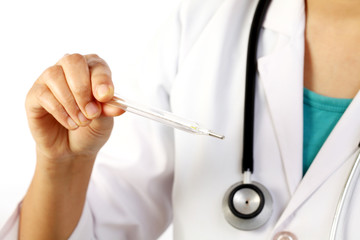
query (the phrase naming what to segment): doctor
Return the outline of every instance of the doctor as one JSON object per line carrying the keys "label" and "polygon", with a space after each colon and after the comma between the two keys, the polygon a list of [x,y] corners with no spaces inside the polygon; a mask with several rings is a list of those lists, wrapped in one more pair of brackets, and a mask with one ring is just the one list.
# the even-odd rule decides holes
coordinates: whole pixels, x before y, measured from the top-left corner
{"label": "doctor", "polygon": [[[248,35],[257,0],[189,0],[182,3],[174,19],[170,22],[145,61],[139,85],[145,91],[141,93],[149,103],[203,123],[226,136],[224,141],[191,135],[149,122],[140,125],[134,120],[134,133],[139,138],[137,151],[131,153],[132,165],[123,166],[120,159],[94,165],[97,154],[110,135],[113,117],[123,113],[105,104],[112,98],[114,92],[110,71],[104,60],[95,55],[66,55],[55,65],[44,71],[28,94],[26,106],[30,127],[37,145],[37,166],[32,183],[22,203],[0,233],[2,239],[156,239],[172,220],[174,227],[174,238],[180,240],[197,239],[283,239],[328,239],[338,201],[359,150],[360,132],[360,97],[357,93],[360,87],[360,1],[347,0],[273,0],[264,21],[258,45],[258,75],[256,87],[254,139],[254,170],[252,179],[263,184],[271,192],[273,207],[271,218],[260,228],[250,231],[237,230],[227,222],[222,211],[222,199],[229,186],[242,180],[241,161],[242,146],[245,70]],[[360,205],[360,190],[356,188],[343,213],[344,217],[339,226],[338,239],[359,239]],[[119,146],[119,156],[127,150]]]}

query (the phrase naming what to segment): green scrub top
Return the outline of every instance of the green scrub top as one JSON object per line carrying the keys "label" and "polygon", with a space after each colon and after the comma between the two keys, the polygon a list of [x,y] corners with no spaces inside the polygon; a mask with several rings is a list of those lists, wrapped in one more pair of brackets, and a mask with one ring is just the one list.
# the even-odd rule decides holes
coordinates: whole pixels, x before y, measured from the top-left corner
{"label": "green scrub top", "polygon": [[321,95],[304,88],[303,113],[304,128],[303,137],[303,174],[304,176],[325,141],[353,99],[335,98],[329,97]]}

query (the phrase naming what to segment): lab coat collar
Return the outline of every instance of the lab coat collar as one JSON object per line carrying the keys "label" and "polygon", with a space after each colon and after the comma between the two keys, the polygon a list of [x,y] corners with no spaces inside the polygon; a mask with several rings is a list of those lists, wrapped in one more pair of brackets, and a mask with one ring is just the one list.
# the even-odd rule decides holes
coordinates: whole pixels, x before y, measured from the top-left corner
{"label": "lab coat collar", "polygon": [[300,23],[304,15],[305,9],[305,5],[304,0],[272,0],[263,23],[263,27],[270,30],[290,36],[294,36],[298,33],[302,33],[303,28],[299,27],[298,23]]}

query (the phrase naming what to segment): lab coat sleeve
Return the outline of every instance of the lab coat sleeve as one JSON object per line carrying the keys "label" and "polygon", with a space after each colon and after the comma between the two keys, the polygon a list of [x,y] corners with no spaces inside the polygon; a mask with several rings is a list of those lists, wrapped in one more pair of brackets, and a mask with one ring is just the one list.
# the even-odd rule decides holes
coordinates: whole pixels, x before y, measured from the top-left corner
{"label": "lab coat sleeve", "polygon": [[[83,211],[82,215],[75,230],[72,234],[69,240],[82,239],[94,239],[92,231],[88,231],[92,229],[93,229],[93,222],[89,206],[88,205],[86,201]],[[18,231],[20,215],[21,207],[21,202],[20,202],[15,210],[6,223],[0,231],[0,239],[3,240],[14,240],[18,239]]]}

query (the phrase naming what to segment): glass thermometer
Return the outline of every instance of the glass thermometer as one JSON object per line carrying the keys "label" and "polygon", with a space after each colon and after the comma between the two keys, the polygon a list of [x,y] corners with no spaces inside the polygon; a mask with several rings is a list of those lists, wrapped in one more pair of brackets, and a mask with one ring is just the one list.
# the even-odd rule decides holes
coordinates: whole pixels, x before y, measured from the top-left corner
{"label": "glass thermometer", "polygon": [[183,118],[175,115],[169,112],[151,107],[146,106],[126,100],[118,96],[116,93],[111,101],[106,104],[113,106],[118,107],[124,110],[124,111],[133,113],[149,119],[151,119],[169,126],[191,133],[202,135],[206,135],[218,138],[219,139],[224,139],[224,136],[215,133],[201,126],[197,123]]}

